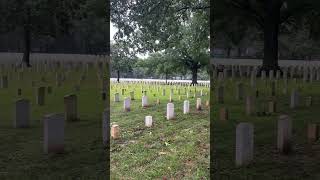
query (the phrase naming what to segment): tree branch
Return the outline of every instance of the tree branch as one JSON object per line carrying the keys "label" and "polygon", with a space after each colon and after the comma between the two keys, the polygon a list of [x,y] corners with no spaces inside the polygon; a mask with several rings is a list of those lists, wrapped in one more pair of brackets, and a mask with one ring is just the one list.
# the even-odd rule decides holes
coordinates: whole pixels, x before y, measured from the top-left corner
{"label": "tree branch", "polygon": [[264,17],[255,10],[252,6],[249,1],[243,2],[242,2],[235,0],[231,0],[225,3],[229,4],[228,3],[234,7],[239,9],[246,13],[251,15],[254,19],[260,28],[263,28],[264,26]]}

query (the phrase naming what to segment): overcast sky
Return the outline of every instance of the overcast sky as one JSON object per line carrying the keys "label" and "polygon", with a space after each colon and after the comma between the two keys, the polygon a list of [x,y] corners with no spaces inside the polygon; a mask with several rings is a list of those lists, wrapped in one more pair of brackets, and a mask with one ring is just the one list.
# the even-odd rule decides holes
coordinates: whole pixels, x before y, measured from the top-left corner
{"label": "overcast sky", "polygon": [[111,23],[110,28],[110,40],[113,41],[114,40],[113,37],[115,34],[117,30],[116,26],[115,28],[114,25],[115,24]]}

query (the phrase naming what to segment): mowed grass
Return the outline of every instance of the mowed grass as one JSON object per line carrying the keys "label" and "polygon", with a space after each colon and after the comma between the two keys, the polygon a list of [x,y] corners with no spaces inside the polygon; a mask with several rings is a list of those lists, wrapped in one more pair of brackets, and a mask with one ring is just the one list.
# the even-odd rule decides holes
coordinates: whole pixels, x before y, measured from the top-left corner
{"label": "mowed grass", "polygon": [[[202,111],[196,111],[196,98],[191,98],[194,91],[194,87],[189,87],[192,92],[189,97],[190,103],[190,114],[183,114],[183,101],[187,99],[184,88],[188,90],[188,86],[176,86],[181,89],[181,100],[179,100],[178,90],[174,86],[162,85],[160,87],[166,89],[166,95],[162,97],[162,88],[158,93],[157,88],[151,85],[135,84],[114,84],[111,90],[111,122],[120,125],[121,138],[116,140],[111,140],[111,179],[160,179],[164,178],[173,179],[209,179],[209,120],[208,107],[205,107],[205,101],[209,99],[209,88],[203,87],[197,87],[196,91],[200,92],[201,89],[208,94],[201,97],[203,107]],[[174,90],[173,100],[176,118],[173,120],[166,120],[166,106],[169,101],[170,91],[172,87]],[[125,97],[130,97],[130,91],[135,91],[135,100],[131,101],[131,112],[124,112],[123,107],[123,101]],[[141,101],[142,94],[141,87],[147,91],[148,101],[150,107],[146,108],[142,108]],[[150,115],[153,117],[154,126],[150,128],[144,126],[145,116]],[[114,94],[118,91],[121,97],[120,102],[114,102]],[[125,94],[121,95],[121,89],[126,89]],[[160,104],[155,104],[158,97],[160,100]]]}
{"label": "mowed grass", "polygon": [[[23,80],[18,80],[18,74],[11,70],[1,73],[5,74],[9,73],[9,89],[0,89],[0,138],[1,142],[0,149],[0,179],[73,179],[77,178],[90,179],[106,179],[106,150],[102,143],[102,114],[105,104],[101,98],[101,86],[96,74],[96,69],[91,68],[87,74],[87,79],[82,82],[78,93],[74,89],[74,85],[78,83],[81,75],[82,71],[77,72],[73,70],[70,73],[62,69],[61,72],[67,73],[67,79],[63,82],[61,87],[57,87],[55,83],[55,72],[47,71],[46,73],[42,72],[29,72],[25,71]],[[44,154],[43,141],[43,116],[47,114],[56,113],[64,113],[64,102],[63,97],[70,94],[76,94],[78,98],[78,113],[80,120],[76,122],[65,122],[65,153],[61,154]],[[14,102],[20,98],[25,98],[31,100],[31,113],[30,128],[18,129],[13,128],[14,109],[15,107]],[[36,101],[35,89],[40,86],[52,86],[52,94],[45,94],[45,106],[37,106]],[[22,88],[22,97],[17,96],[17,88]],[[41,82],[41,76],[46,76],[46,82]],[[31,80],[36,81],[36,87],[31,86]]]}
{"label": "mowed grass", "polygon": [[[284,85],[283,80],[278,80],[276,95],[275,99],[277,103],[277,113],[266,116],[249,116],[245,114],[245,100],[239,101],[235,101],[236,87],[236,82],[241,81],[246,84],[246,92],[255,95],[250,88],[250,81],[247,79],[237,79],[232,81],[230,80],[225,81],[225,103],[221,104],[215,103],[214,115],[215,119],[213,119],[214,127],[213,131],[214,143],[214,156],[212,160],[215,174],[214,178],[219,180],[228,179],[236,180],[259,179],[264,179],[268,180],[273,179],[297,179],[295,180],[306,179],[311,180],[320,179],[320,140],[310,145],[307,140],[307,129],[308,123],[320,123],[319,113],[320,107],[320,82],[304,83],[299,79],[296,84],[293,80],[289,80],[288,89],[288,93],[284,95],[283,90]],[[249,122],[254,124],[254,158],[252,163],[245,167],[235,167],[235,159],[236,125],[242,122]],[[292,137],[293,151],[288,155],[280,154],[277,149],[277,122],[280,114],[286,114],[290,116],[292,120],[293,135]],[[267,109],[267,102],[271,95],[270,81],[264,82],[258,81],[257,86],[259,90],[259,96],[256,100],[255,109]],[[295,109],[290,109],[290,95],[293,88],[299,89],[300,98],[300,106]],[[225,122],[220,121],[218,112],[221,106],[229,108],[229,120]],[[306,107],[306,102],[305,100],[307,96],[312,96],[314,104],[310,107]]]}

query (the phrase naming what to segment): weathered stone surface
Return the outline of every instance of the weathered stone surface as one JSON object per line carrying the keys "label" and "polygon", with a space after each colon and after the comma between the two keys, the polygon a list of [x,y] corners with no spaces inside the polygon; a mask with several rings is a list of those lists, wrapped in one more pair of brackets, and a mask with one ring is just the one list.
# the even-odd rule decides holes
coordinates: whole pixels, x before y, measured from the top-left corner
{"label": "weathered stone surface", "polygon": [[167,106],[167,116],[166,114],[167,120],[175,119],[173,118],[175,117],[174,110],[174,104],[172,103],[168,103]]}
{"label": "weathered stone surface", "polygon": [[254,136],[253,138],[254,133],[254,129],[252,124],[250,123],[241,123],[237,125],[236,132],[236,165],[239,166],[247,165],[253,160],[254,144]]}
{"label": "weathered stone surface", "polygon": [[123,104],[124,111],[129,112],[131,109],[131,99],[128,97],[124,99],[124,106]]}
{"label": "weathered stone surface", "polygon": [[114,139],[119,139],[120,137],[120,129],[119,125],[114,124],[113,126],[112,124],[111,131],[111,137]]}
{"label": "weathered stone surface", "polygon": [[64,122],[64,115],[62,114],[49,114],[44,117],[44,152],[47,153],[52,153],[50,152],[56,153],[60,153],[64,151]]}
{"label": "weathered stone surface", "polygon": [[21,99],[17,101],[16,100],[15,107],[15,112],[14,127],[17,128],[24,128],[29,127],[30,115],[30,101],[26,99]]}
{"label": "weathered stone surface", "polygon": [[290,117],[287,115],[280,115],[279,118],[278,123],[277,144],[278,150],[282,153],[286,154],[290,152],[291,150],[291,146],[292,128],[292,123]]}
{"label": "weathered stone surface", "polygon": [[119,93],[115,93],[114,98],[114,102],[120,102],[120,97]]}
{"label": "weathered stone surface", "polygon": [[310,143],[312,143],[318,140],[319,138],[319,126],[317,124],[313,123],[311,124],[310,122],[308,125],[308,129],[307,134],[309,144]]}
{"label": "weathered stone surface", "polygon": [[65,113],[65,119],[68,121],[77,121],[78,119],[77,110],[78,112],[77,107],[77,96],[73,94],[72,95],[68,95],[64,97]]}
{"label": "weathered stone surface", "polygon": [[145,126],[148,127],[152,127],[153,123],[153,121],[152,116],[146,116],[145,119]]}
{"label": "weathered stone surface", "polygon": [[142,96],[142,107],[148,107],[148,97],[146,96]]}
{"label": "weathered stone surface", "polygon": [[189,105],[189,101],[187,100],[185,100],[184,103],[183,112],[184,114],[188,114],[190,110],[188,109],[190,109]]}

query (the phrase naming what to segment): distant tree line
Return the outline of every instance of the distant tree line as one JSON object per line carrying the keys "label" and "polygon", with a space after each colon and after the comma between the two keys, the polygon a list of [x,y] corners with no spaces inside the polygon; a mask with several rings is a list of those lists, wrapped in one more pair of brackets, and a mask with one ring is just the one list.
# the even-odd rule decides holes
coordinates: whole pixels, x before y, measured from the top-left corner
{"label": "distant tree line", "polygon": [[163,79],[167,80],[170,79],[174,79],[191,80],[196,83],[198,79],[205,80],[209,80],[208,67],[208,63],[200,65],[198,69],[197,67],[196,76],[193,75],[192,70],[188,68],[188,66],[183,64],[182,62],[167,54],[159,53],[154,53],[147,56],[149,57],[143,58],[134,57],[130,58],[112,58],[116,56],[112,56],[111,69],[112,67],[111,76],[113,78],[117,78],[117,82],[122,78],[130,78]]}
{"label": "distant tree line", "polygon": [[30,67],[30,62],[29,58],[31,52],[56,53],[79,53],[83,54],[108,53],[109,49],[109,23],[106,16],[107,12],[107,2],[103,0],[61,0],[57,1],[43,0],[0,0],[0,51],[5,52],[21,52],[24,54],[22,62]]}

